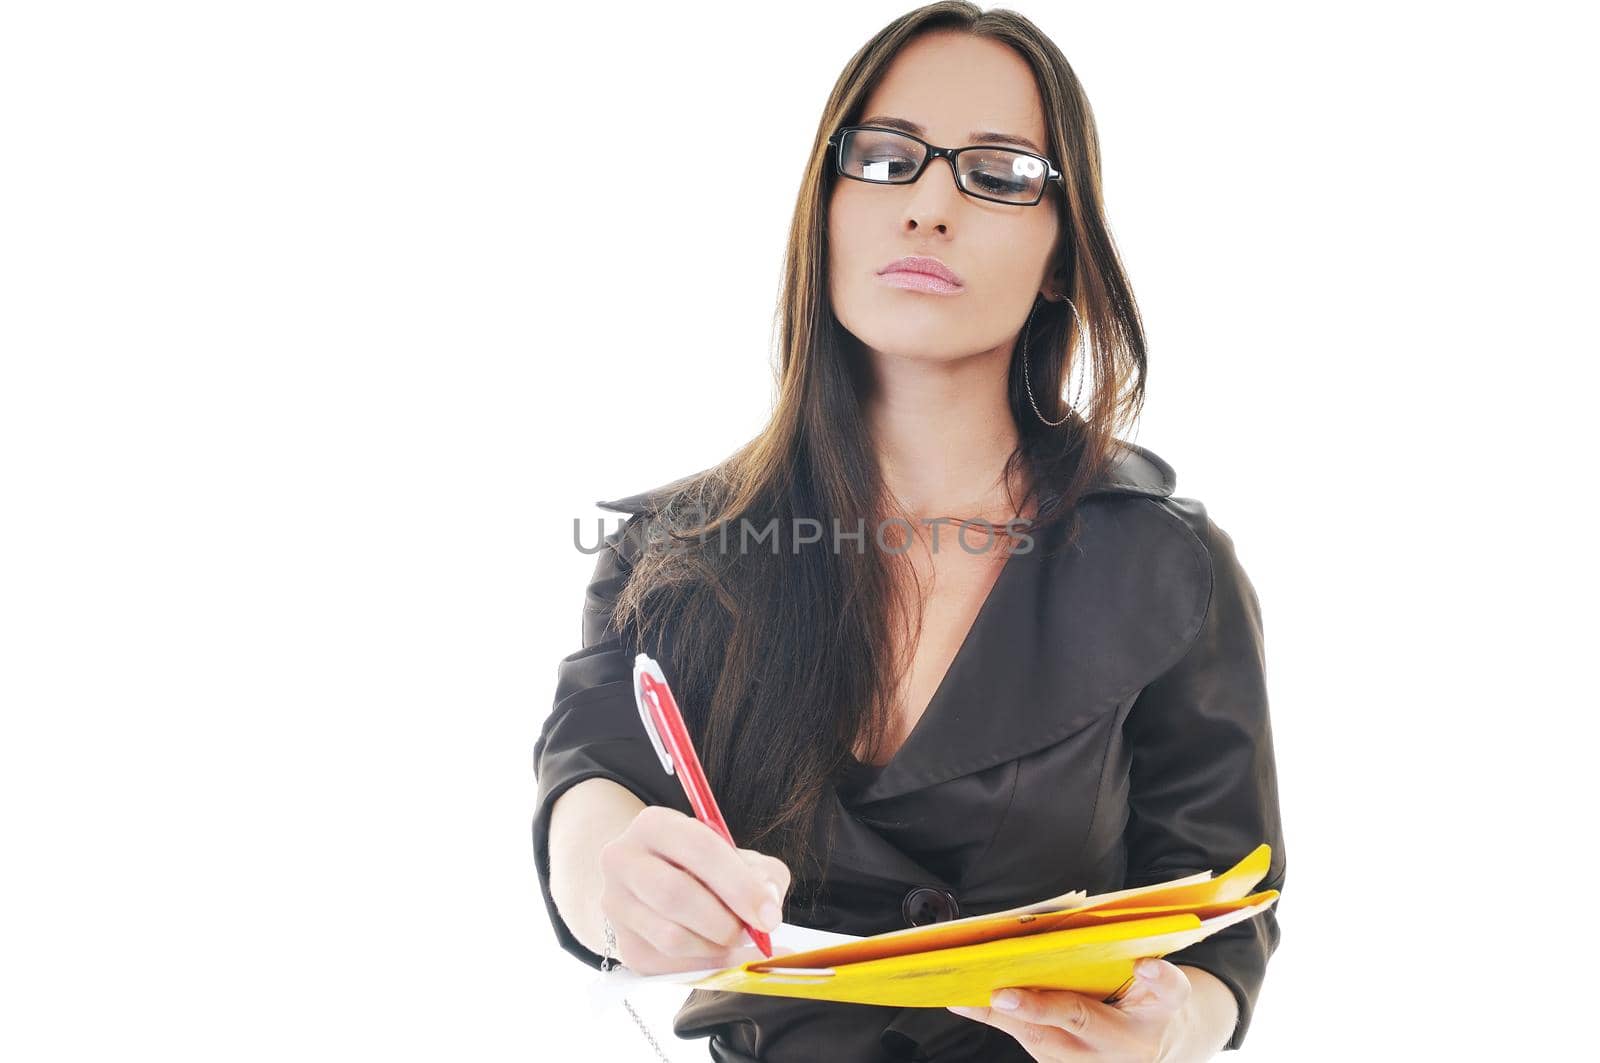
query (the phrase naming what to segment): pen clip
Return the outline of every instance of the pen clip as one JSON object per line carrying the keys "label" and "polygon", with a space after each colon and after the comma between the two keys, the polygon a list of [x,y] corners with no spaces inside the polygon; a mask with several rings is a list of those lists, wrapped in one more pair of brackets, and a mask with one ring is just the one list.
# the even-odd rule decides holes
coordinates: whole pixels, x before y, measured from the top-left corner
{"label": "pen clip", "polygon": [[[647,692],[641,678],[644,674],[648,674],[663,686],[667,686],[666,678],[658,664],[646,654],[641,652],[635,658],[633,673],[634,690],[636,705],[646,732],[667,774],[675,774],[675,767],[659,732],[651,706],[657,700],[653,693]],[[656,705],[657,712],[660,707]]]}

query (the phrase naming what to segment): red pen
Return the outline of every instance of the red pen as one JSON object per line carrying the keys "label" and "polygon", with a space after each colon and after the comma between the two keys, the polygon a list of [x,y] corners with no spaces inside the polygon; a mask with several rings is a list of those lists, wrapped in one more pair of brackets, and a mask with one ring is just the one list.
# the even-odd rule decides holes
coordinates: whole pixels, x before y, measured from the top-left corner
{"label": "red pen", "polygon": [[[677,775],[698,820],[707,824],[731,845],[737,847],[714,798],[678,707],[664,675],[658,664],[646,654],[638,653],[633,669],[636,701],[642,721],[666,773]],[[741,919],[741,923],[762,953],[770,959],[773,955],[769,935]]]}

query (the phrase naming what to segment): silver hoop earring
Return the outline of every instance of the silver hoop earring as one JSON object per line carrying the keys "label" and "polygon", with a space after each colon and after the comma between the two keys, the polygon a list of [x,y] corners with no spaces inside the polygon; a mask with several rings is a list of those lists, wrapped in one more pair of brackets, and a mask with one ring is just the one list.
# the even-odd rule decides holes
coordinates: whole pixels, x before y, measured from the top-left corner
{"label": "silver hoop earring", "polygon": [[[1041,422],[1050,427],[1057,427],[1064,423],[1077,409],[1077,398],[1081,396],[1085,373],[1079,373],[1077,396],[1067,403],[1068,409],[1061,419],[1054,421],[1048,420],[1040,410],[1032,392],[1027,349],[1032,317],[1038,306],[1037,299],[1030,311],[1023,335],[1022,356],[1024,381],[1030,403]],[[1082,330],[1081,316],[1075,305],[1070,299],[1064,300],[1071,309],[1078,326],[1077,330],[1081,338]],[[1072,361],[1075,370],[1082,370],[1082,364],[1074,357]]]}

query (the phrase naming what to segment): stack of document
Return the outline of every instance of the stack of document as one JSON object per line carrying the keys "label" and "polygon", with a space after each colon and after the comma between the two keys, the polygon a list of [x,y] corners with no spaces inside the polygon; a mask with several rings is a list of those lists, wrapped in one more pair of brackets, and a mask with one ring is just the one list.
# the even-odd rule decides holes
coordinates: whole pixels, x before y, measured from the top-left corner
{"label": "stack of document", "polygon": [[664,983],[694,988],[906,1007],[988,1006],[992,991],[1006,987],[1074,990],[1113,1003],[1132,985],[1136,960],[1181,950],[1230,925],[1264,912],[1278,898],[1278,890],[1251,891],[1267,873],[1272,850],[1264,843],[1223,874],[1202,873],[1165,882],[1091,896],[1078,891],[1009,910],[861,937],[783,925],[771,935],[774,946],[804,950],[751,961],[735,967],[639,977],[623,969],[606,974],[603,995],[625,993],[635,986]]}

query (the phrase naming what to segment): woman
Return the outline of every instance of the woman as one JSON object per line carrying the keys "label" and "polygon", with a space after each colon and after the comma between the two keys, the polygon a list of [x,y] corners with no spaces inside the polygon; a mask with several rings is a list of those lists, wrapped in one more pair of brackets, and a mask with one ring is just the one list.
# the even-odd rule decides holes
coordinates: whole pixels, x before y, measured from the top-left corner
{"label": "woman", "polygon": [[[1142,406],[1146,355],[1138,311],[1102,218],[1097,141],[1087,98],[1058,48],[1021,16],[941,2],[895,20],[853,57],[828,102],[798,202],[785,269],[779,400],[767,429],[718,467],[602,506],[630,514],[601,550],[584,610],[584,648],[561,661],[555,705],[534,750],[539,787],[533,834],[539,880],[561,946],[594,967],[604,949],[641,974],[725,966],[757,956],[739,924],[791,923],[861,935],[1000,910],[1076,889],[1101,892],[1228,867],[1266,840],[1272,868],[1258,888],[1283,890],[1284,865],[1257,598],[1226,537],[1198,501],[1173,497],[1174,472],[1161,458],[1114,435]],[[1155,974],[1115,1006],[1072,992],[1021,991],[1019,1007],[958,1013],[694,990],[676,1017],[680,1037],[708,1036],[715,1060],[929,1060],[1202,1059],[1242,1043],[1279,931],[1274,908],[1148,965]],[[677,780],[664,773],[640,725],[629,683],[634,653],[660,660],[674,686],[738,850],[694,820]]]}

